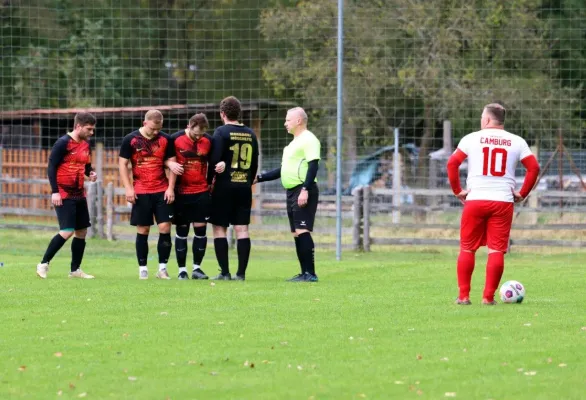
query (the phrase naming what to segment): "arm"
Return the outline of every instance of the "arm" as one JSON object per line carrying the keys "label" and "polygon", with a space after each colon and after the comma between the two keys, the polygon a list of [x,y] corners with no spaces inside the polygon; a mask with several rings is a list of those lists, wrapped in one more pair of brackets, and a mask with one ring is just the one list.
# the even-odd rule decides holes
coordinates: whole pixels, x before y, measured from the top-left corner
{"label": "arm", "polygon": [[260,183],[261,182],[263,182],[275,180],[280,178],[281,176],[281,167],[279,167],[266,173],[257,175],[257,177],[256,181]]}
{"label": "arm", "polygon": [[136,195],[135,195],[133,187],[130,180],[130,173],[129,168],[130,160],[119,156],[119,171],[121,179],[126,191],[126,199],[129,203],[134,204],[136,199]]}
{"label": "arm", "polygon": [[317,175],[318,170],[319,166],[319,161],[320,160],[316,159],[308,162],[308,170],[307,172],[305,181],[303,185],[304,188],[308,188],[314,182]]}
{"label": "arm", "polygon": [[469,190],[463,190],[461,186],[459,174],[459,168],[462,163],[467,157],[466,153],[465,153],[458,148],[450,157],[448,161],[447,166],[448,177],[452,190],[455,195],[460,201],[463,204],[466,199]]}
{"label": "arm", "polygon": [[250,170],[251,174],[248,176],[252,177],[252,181],[251,184],[254,184],[257,179],[258,165],[259,153],[258,146],[258,142],[256,142],[254,147],[253,148],[253,154],[251,162]]}
{"label": "arm", "polygon": [[521,200],[515,195],[515,201],[520,201],[527,197],[531,191],[534,187],[538,177],[540,171],[540,167],[537,160],[533,154],[521,160],[522,163],[527,170],[521,190],[515,194],[521,197]]}
{"label": "arm", "polygon": [[[172,204],[175,198],[175,187],[177,176],[176,174],[171,171],[169,175],[168,180],[169,184],[164,196],[164,198],[167,202],[167,204]],[[176,161],[175,157],[171,157],[166,161],[175,162],[177,162]]]}
{"label": "arm", "polygon": [[48,177],[51,187],[52,196],[51,197],[51,201],[54,206],[62,206],[62,201],[61,196],[59,192],[57,181],[57,172],[58,166],[62,163],[63,159],[67,152],[67,143],[63,140],[58,140],[53,147],[50,154],[48,166]]}
{"label": "arm", "polygon": [[209,159],[209,165],[212,166],[212,169],[216,167],[214,166],[221,161],[222,155],[224,151],[224,146],[223,139],[220,132],[217,129],[212,138],[212,148]]}

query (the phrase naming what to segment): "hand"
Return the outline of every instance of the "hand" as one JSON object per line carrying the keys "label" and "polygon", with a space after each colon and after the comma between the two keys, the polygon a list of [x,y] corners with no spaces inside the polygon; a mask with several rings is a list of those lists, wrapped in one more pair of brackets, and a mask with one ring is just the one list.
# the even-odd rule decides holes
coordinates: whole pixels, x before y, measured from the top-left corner
{"label": "hand", "polygon": [[224,161],[220,161],[222,162],[217,163],[215,167],[215,172],[218,173],[223,173],[226,165]]}
{"label": "hand", "polygon": [[167,162],[167,166],[174,174],[179,176],[183,174],[184,170],[183,166],[179,163],[174,161],[168,160]]}
{"label": "hand", "polygon": [[308,192],[306,189],[302,189],[298,197],[298,203],[299,207],[304,207],[307,205],[308,199]]}
{"label": "hand", "polygon": [[517,192],[512,189],[511,188],[512,195],[513,193],[514,201],[515,203],[519,203],[523,201],[524,199],[520,192]]}
{"label": "hand", "polygon": [[51,197],[51,201],[54,206],[62,206],[62,199],[60,193],[53,193]]}
{"label": "hand", "polygon": [[93,171],[91,171],[89,175],[89,180],[92,182],[96,182],[98,177],[97,173]]}
{"label": "hand", "polygon": [[136,196],[133,188],[129,188],[131,189],[126,189],[126,194],[125,192],[126,197],[126,201],[132,204],[135,204],[136,200]]}
{"label": "hand", "polygon": [[173,189],[169,188],[165,191],[164,198],[165,201],[166,199],[167,204],[170,204],[174,202],[175,198],[175,194]]}
{"label": "hand", "polygon": [[464,204],[467,196],[469,194],[470,190],[463,190],[458,194],[456,196],[462,204]]}

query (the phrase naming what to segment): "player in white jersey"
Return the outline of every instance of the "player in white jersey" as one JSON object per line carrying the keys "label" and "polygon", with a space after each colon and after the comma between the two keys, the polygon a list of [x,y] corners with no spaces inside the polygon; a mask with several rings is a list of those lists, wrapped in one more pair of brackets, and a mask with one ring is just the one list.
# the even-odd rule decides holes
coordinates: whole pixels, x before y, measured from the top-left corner
{"label": "player in white jersey", "polygon": [[[513,216],[514,202],[520,202],[528,195],[534,186],[540,171],[539,165],[524,139],[504,130],[506,109],[499,104],[493,103],[484,107],[481,119],[481,130],[467,135],[462,139],[447,163],[448,177],[454,194],[464,205],[461,221],[460,236],[460,251],[457,263],[459,294],[456,304],[470,304],[470,284],[475,262],[475,253],[478,248],[485,245],[489,248],[482,304],[495,305],[494,294],[500,282],[504,268],[504,255],[507,251]],[[515,192],[515,169],[519,160],[527,170],[522,188],[519,192]],[[468,157],[467,189],[463,190],[460,184],[459,166]]]}

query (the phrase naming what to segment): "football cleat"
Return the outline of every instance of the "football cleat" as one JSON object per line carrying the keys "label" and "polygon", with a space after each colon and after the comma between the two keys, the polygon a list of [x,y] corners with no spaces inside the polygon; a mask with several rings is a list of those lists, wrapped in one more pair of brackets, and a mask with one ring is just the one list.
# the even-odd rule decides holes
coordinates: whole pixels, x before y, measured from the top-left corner
{"label": "football cleat", "polygon": [[462,299],[458,298],[457,300],[456,298],[455,304],[462,305],[470,305],[472,304],[469,298],[465,297],[467,298]]}
{"label": "football cleat", "polygon": [[205,274],[205,272],[199,268],[192,270],[192,279],[201,279],[205,280],[210,278]]}
{"label": "football cleat", "polygon": [[49,268],[49,263],[39,263],[37,266],[36,272],[38,276],[42,279],[46,279]]}
{"label": "football cleat", "polygon": [[178,279],[181,280],[189,280],[189,276],[187,272],[185,271],[181,271],[178,275]]}
{"label": "football cleat", "polygon": [[162,268],[164,269],[159,269],[156,275],[156,278],[165,280],[169,280],[171,279],[168,273],[166,268]]}
{"label": "football cleat", "polygon": [[211,278],[213,280],[232,280],[232,278],[230,273],[224,274],[221,273]]}
{"label": "football cleat", "polygon": [[90,279],[94,279],[95,277],[82,271],[81,269],[77,269],[76,271],[73,271],[69,273],[69,278],[75,278]]}

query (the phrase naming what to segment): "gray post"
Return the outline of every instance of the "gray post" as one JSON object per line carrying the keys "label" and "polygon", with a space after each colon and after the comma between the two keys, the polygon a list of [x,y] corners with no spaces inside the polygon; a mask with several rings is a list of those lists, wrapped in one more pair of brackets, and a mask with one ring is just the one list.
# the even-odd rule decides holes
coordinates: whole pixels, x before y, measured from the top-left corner
{"label": "gray post", "polygon": [[363,187],[358,187],[353,190],[353,250],[358,251],[363,250],[362,231],[362,215],[363,211],[362,200]]}
{"label": "gray post", "polygon": [[392,215],[392,223],[397,225],[400,221],[400,210],[399,208],[401,204],[401,171],[399,149],[399,128],[394,128],[394,146],[393,169],[393,175],[392,188],[393,192],[392,203],[393,208]]}
{"label": "gray post", "polygon": [[104,193],[102,181],[98,180],[96,183],[97,188],[96,205],[97,210],[96,214],[96,218],[97,232],[99,238],[104,238],[104,216],[103,203]]}
{"label": "gray post", "polygon": [[337,43],[337,130],[336,165],[336,259],[341,261],[342,235],[342,161],[343,145],[342,147],[343,129],[343,34],[344,0],[338,0],[338,20]]}
{"label": "gray post", "polygon": [[365,186],[362,193],[363,193],[363,247],[365,252],[370,252],[370,228],[371,194],[371,186]]}
{"label": "gray post", "polygon": [[107,195],[106,208],[107,219],[106,228],[106,236],[107,240],[112,241],[114,237],[113,236],[113,227],[114,207],[114,203],[113,199],[114,195],[114,190],[113,183],[109,182],[107,186],[107,190],[106,197]]}

